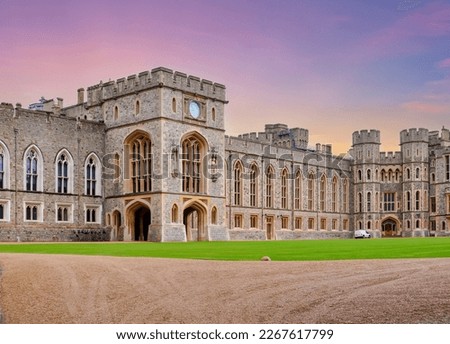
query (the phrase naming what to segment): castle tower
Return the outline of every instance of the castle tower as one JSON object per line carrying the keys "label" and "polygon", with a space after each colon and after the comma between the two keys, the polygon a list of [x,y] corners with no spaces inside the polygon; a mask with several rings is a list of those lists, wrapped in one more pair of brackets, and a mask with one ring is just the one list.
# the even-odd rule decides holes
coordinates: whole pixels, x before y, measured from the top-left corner
{"label": "castle tower", "polygon": [[[224,154],[224,108],[226,103],[225,86],[161,67],[155,69],[87,88],[87,100],[82,118],[103,121],[106,127],[105,142],[107,163],[110,170],[108,178],[113,182],[105,183],[105,214],[112,217],[113,240],[144,241],[228,240],[228,233],[225,227],[224,175],[222,158]],[[84,101],[80,90],[79,101]]]}
{"label": "castle tower", "polygon": [[404,233],[403,236],[423,236],[427,235],[429,226],[429,156],[428,148],[429,142],[429,133],[427,129],[420,128],[415,130],[415,129],[403,130],[400,134],[400,141],[402,154],[403,172],[403,198],[404,196],[402,211]]}
{"label": "castle tower", "polygon": [[354,229],[365,229],[370,231],[375,236],[379,236],[380,223],[379,222],[380,187],[379,178],[380,144],[380,131],[372,129],[370,130],[363,130],[354,132],[352,137],[353,145],[354,162],[353,166],[354,186]]}

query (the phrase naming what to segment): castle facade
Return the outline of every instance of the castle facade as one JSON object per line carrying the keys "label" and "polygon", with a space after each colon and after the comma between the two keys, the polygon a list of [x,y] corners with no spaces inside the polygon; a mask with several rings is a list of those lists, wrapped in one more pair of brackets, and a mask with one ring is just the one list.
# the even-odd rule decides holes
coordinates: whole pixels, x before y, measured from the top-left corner
{"label": "castle facade", "polygon": [[353,145],[346,156],[333,156],[331,145],[323,144],[310,148],[308,130],[279,124],[266,125],[265,130],[232,137],[226,135],[224,126],[225,86],[162,67],[146,72],[78,90],[78,103],[64,108],[62,99],[40,101],[26,109],[19,104],[1,103],[0,111],[0,241],[104,241],[279,240],[309,238],[351,238],[355,229],[367,229],[374,237],[450,235],[450,130],[409,129],[400,132],[400,152],[380,152],[380,132],[376,130],[353,132]]}

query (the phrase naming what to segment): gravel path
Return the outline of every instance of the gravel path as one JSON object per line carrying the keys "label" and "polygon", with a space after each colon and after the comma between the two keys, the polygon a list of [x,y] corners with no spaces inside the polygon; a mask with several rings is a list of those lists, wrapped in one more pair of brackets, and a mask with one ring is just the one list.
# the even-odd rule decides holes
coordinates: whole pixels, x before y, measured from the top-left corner
{"label": "gravel path", "polygon": [[3,271],[0,283],[0,307],[3,311],[5,323],[304,323],[450,323],[450,259],[337,261],[315,262],[231,262],[141,258],[0,254],[0,266]]}

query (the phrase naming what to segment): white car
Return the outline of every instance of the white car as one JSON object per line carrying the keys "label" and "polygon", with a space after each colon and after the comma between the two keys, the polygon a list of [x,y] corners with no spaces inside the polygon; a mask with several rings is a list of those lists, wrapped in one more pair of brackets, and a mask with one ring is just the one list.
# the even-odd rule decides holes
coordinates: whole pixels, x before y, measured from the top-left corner
{"label": "white car", "polygon": [[371,234],[369,233],[365,230],[356,230],[354,234],[354,237],[355,239],[360,238],[371,238]]}

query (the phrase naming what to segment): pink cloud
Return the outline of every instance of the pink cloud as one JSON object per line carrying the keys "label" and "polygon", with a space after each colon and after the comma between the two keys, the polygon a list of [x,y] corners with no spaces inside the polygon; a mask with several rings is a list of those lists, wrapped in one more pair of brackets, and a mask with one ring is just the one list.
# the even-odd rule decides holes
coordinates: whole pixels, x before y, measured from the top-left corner
{"label": "pink cloud", "polygon": [[410,102],[404,103],[400,106],[403,108],[410,111],[431,114],[436,114],[449,113],[450,111],[450,104],[436,104],[419,101],[414,101]]}
{"label": "pink cloud", "polygon": [[448,59],[445,59],[439,62],[438,65],[439,68],[450,68],[450,58],[446,58]]}
{"label": "pink cloud", "polygon": [[379,31],[366,38],[359,48],[361,49],[363,57],[367,58],[385,56],[397,55],[407,53],[413,53],[427,48],[429,37],[443,37],[450,34],[450,4],[440,3],[431,3],[428,6],[417,8],[406,13],[389,26]]}

